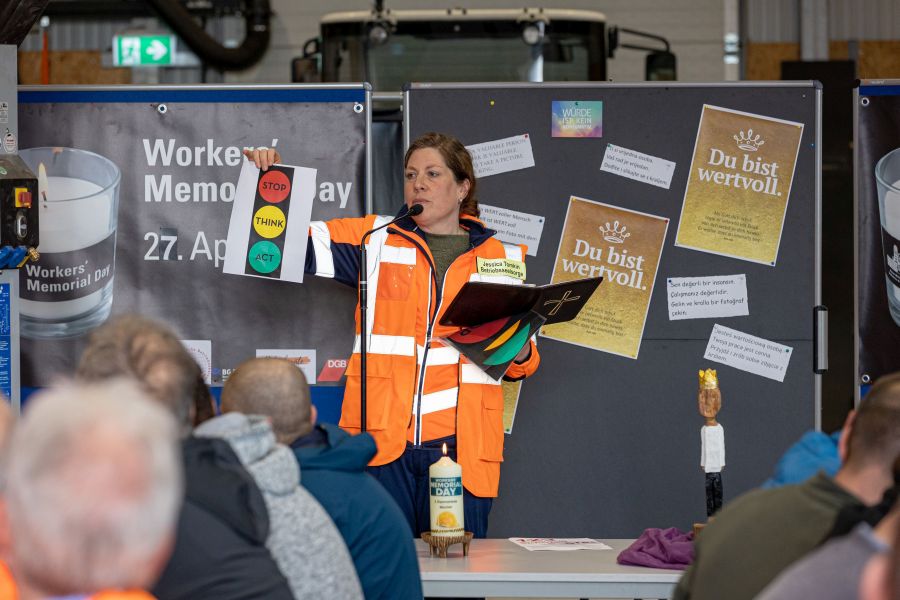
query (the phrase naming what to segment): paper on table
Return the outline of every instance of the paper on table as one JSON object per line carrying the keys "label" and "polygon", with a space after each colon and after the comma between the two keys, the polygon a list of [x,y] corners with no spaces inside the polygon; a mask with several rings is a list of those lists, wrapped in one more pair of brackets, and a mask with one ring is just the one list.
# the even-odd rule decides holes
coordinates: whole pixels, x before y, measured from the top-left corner
{"label": "paper on table", "polygon": [[597,540],[588,538],[509,538],[510,541],[530,551],[539,550],[566,551],[583,549],[596,550],[611,550],[611,547]]}

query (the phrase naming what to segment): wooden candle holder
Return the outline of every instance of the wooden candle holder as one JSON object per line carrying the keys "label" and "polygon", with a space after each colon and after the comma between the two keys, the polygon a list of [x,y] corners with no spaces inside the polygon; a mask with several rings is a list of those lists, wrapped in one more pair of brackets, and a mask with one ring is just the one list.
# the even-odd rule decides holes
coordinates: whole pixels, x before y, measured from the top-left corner
{"label": "wooden candle holder", "polygon": [[449,547],[457,543],[462,543],[463,547],[463,555],[468,556],[469,545],[474,535],[472,532],[465,532],[463,536],[449,537],[438,537],[434,536],[429,532],[423,532],[420,537],[429,545],[429,556],[432,557],[436,555],[442,558],[447,558],[447,551]]}

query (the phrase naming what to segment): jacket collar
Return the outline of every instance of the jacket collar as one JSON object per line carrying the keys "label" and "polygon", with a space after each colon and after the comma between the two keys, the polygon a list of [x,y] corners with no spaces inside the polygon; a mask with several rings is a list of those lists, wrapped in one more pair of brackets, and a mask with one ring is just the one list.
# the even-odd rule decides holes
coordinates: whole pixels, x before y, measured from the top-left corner
{"label": "jacket collar", "polygon": [[[471,246],[474,247],[479,245],[496,234],[496,231],[486,227],[482,221],[477,218],[470,215],[461,214],[459,220],[460,225],[468,231]],[[424,238],[425,232],[419,229],[412,217],[405,217],[396,222],[394,226],[409,232],[412,232]],[[406,207],[404,204],[398,211],[394,217],[398,217],[406,211]]]}

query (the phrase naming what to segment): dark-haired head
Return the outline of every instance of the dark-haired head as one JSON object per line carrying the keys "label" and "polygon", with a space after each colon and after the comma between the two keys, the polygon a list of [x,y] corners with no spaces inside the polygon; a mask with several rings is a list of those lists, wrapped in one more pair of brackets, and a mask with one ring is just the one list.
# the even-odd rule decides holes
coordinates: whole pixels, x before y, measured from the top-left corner
{"label": "dark-haired head", "polygon": [[404,167],[408,165],[410,158],[415,151],[426,148],[431,148],[437,150],[452,173],[457,183],[469,182],[468,192],[460,204],[459,213],[477,217],[479,213],[478,203],[476,195],[476,180],[471,155],[462,143],[455,136],[434,132],[430,132],[421,136],[411,143],[405,154]]}

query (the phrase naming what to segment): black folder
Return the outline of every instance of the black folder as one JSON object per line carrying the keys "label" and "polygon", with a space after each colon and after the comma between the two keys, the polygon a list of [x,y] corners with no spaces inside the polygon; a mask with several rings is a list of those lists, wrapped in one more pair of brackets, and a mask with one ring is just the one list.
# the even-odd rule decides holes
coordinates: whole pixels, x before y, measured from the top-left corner
{"label": "black folder", "polygon": [[603,277],[598,277],[537,286],[476,282],[467,282],[449,306],[440,320],[441,325],[460,327],[459,331],[444,339],[494,379],[499,379],[521,349],[542,325],[568,321],[576,317],[601,282]]}

